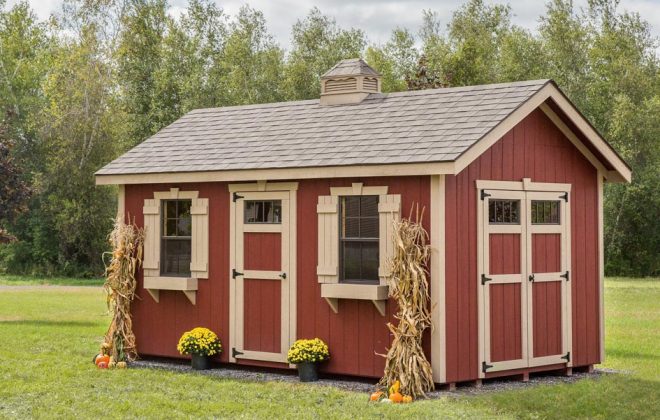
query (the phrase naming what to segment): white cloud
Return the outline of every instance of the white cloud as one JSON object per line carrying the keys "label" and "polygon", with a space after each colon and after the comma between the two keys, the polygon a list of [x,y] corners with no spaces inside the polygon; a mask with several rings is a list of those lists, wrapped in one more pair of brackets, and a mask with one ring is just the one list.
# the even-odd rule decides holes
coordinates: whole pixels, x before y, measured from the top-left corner
{"label": "white cloud", "polygon": [[[463,2],[459,0],[445,0],[441,2],[430,0],[318,0],[314,1],[304,0],[254,0],[250,1],[232,0],[214,0],[230,15],[236,14],[242,5],[248,5],[263,12],[268,22],[269,30],[284,48],[289,47],[291,26],[299,19],[304,17],[312,7],[317,6],[323,13],[335,17],[341,27],[355,27],[364,30],[371,42],[381,43],[386,41],[392,29],[398,26],[406,27],[416,33],[421,23],[423,9],[432,9],[438,12],[442,25],[446,24],[452,14]],[[530,30],[537,28],[539,18],[544,12],[546,2],[531,0],[509,0],[514,15],[513,22]],[[650,23],[653,35],[660,38],[660,0],[621,0],[620,10],[636,11]],[[63,0],[28,0],[31,6],[40,18],[46,18],[52,13],[60,9]],[[185,10],[187,0],[170,0],[170,13],[176,17]],[[575,0],[575,6],[580,7],[586,6],[588,0]],[[12,6],[21,0],[8,0],[7,5]],[[506,0],[495,1],[487,0],[488,3],[506,3]]]}

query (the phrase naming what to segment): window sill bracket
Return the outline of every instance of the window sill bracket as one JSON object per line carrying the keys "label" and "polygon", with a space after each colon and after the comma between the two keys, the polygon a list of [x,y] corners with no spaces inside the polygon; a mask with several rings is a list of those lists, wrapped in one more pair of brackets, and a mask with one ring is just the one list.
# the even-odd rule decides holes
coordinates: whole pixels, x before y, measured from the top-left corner
{"label": "window sill bracket", "polygon": [[338,299],[345,299],[371,300],[381,316],[385,316],[386,312],[386,304],[388,297],[388,286],[375,284],[358,284],[336,283],[325,283],[321,285],[321,295],[330,306],[334,313],[338,313]]}
{"label": "window sill bracket", "polygon": [[196,293],[198,289],[198,281],[196,278],[178,277],[144,277],[143,287],[158,304],[159,300],[159,294],[160,290],[169,290],[182,291],[194,306],[196,303]]}

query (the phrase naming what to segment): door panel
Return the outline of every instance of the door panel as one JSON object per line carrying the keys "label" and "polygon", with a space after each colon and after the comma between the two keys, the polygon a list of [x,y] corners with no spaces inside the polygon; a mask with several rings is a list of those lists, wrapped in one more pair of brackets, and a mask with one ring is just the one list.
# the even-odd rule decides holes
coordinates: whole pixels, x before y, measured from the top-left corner
{"label": "door panel", "polygon": [[234,316],[232,351],[232,359],[246,359],[277,362],[286,362],[286,353],[296,331],[290,332],[290,317],[296,315],[290,313],[291,286],[290,265],[290,255],[292,251],[290,228],[290,192],[251,191],[238,194],[239,198],[234,202],[233,233],[234,266],[232,272],[233,291],[231,309]]}
{"label": "door panel", "polygon": [[570,264],[570,205],[562,192],[509,191],[505,190],[479,190],[480,197],[479,218],[480,251],[479,262],[481,269],[479,293],[479,327],[482,368],[479,376],[484,377],[486,372],[491,372],[551,364],[565,363],[570,367],[571,329]]}
{"label": "door panel", "polygon": [[521,321],[521,292],[520,283],[511,283],[507,284],[492,284],[490,287],[490,339],[491,343],[490,350],[491,362],[496,362],[517,360],[523,357],[522,351],[523,345],[522,340]]}
{"label": "door panel", "polygon": [[524,247],[525,213],[520,211],[524,200],[524,192],[517,193],[494,191],[484,201],[484,207],[481,215],[484,238],[483,263],[487,269],[481,279],[484,309],[483,316],[484,333],[486,337],[484,344],[485,362],[490,372],[524,367],[527,362],[527,317],[522,315],[526,313],[527,299],[523,292],[525,257],[521,251]]}
{"label": "door panel", "polygon": [[278,281],[246,278],[244,284],[245,301],[244,308],[244,350],[273,353],[281,353],[281,285]]}
{"label": "door panel", "polygon": [[560,354],[563,352],[562,343],[562,298],[561,283],[557,281],[549,281],[547,282],[534,282],[532,285],[532,315],[534,336],[533,337],[533,346],[532,357],[540,357]]}

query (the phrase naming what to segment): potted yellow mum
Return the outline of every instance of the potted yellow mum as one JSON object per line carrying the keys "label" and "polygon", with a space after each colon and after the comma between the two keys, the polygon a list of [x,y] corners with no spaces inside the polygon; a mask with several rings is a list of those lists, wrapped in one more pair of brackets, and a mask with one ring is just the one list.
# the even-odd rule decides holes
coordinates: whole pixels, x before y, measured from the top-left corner
{"label": "potted yellow mum", "polygon": [[302,382],[310,382],[318,380],[317,364],[323,361],[328,360],[330,356],[328,346],[318,337],[313,339],[303,339],[297,340],[289,350],[287,357],[288,362],[297,365],[299,377]]}
{"label": "potted yellow mum", "polygon": [[184,333],[180,339],[177,348],[181,355],[191,355],[191,361],[192,369],[197,370],[205,370],[211,368],[210,357],[221,352],[222,348],[220,340],[216,334],[207,328],[198,327]]}

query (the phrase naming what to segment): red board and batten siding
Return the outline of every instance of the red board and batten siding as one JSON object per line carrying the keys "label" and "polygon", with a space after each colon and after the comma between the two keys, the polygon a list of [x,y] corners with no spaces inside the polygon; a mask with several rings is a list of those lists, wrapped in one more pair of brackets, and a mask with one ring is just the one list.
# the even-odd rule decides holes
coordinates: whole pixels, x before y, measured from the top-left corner
{"label": "red board and batten siding", "polygon": [[[476,180],[520,181],[524,178],[531,178],[532,182],[572,183],[571,197],[572,255],[571,268],[573,343],[572,357],[574,366],[594,364],[600,362],[599,324],[598,208],[597,170],[587,160],[540,110],[535,110],[477,159],[456,176],[446,175],[446,207],[445,211],[446,243],[445,258],[447,383],[477,379],[479,370],[477,303],[477,201]],[[545,349],[538,348],[542,354]]]}
{"label": "red board and batten siding", "polygon": [[[394,303],[388,302],[386,318],[380,315],[371,301],[340,300],[338,314],[334,314],[322,297],[316,274],[317,256],[317,196],[330,194],[330,187],[350,186],[354,182],[362,182],[366,186],[389,186],[388,194],[400,194],[402,198],[402,215],[407,216],[413,202],[426,207],[423,222],[426,229],[430,230],[430,176],[410,177],[362,178],[299,181],[297,196],[297,327],[296,336],[300,338],[320,338],[328,343],[332,356],[330,361],[324,365],[324,371],[339,374],[379,377],[383,374],[384,359],[374,353],[384,353],[391,339],[385,323],[394,321]],[[183,293],[175,291],[160,291],[160,303],[156,303],[142,287],[142,275],[139,275],[138,299],[133,304],[134,325],[139,353],[145,355],[179,357],[176,347],[180,335],[185,331],[198,326],[208,327],[218,333],[225,348],[219,360],[228,362],[229,318],[229,212],[231,203],[226,183],[127,185],[125,190],[126,210],[139,226],[143,225],[142,210],[144,199],[153,198],[154,191],[166,191],[175,186],[183,190],[197,190],[201,198],[209,198],[209,279],[198,280],[197,304],[193,306]],[[273,261],[260,260],[246,253],[246,264],[256,269],[268,269]],[[245,343],[260,348],[277,342],[278,338],[266,337],[264,341]],[[244,364],[285,367],[288,365],[263,362],[240,361]],[[268,322],[268,314],[252,317],[251,322]],[[429,337],[425,337],[424,346],[430,356]],[[259,247],[267,241],[257,241],[255,248]]]}

